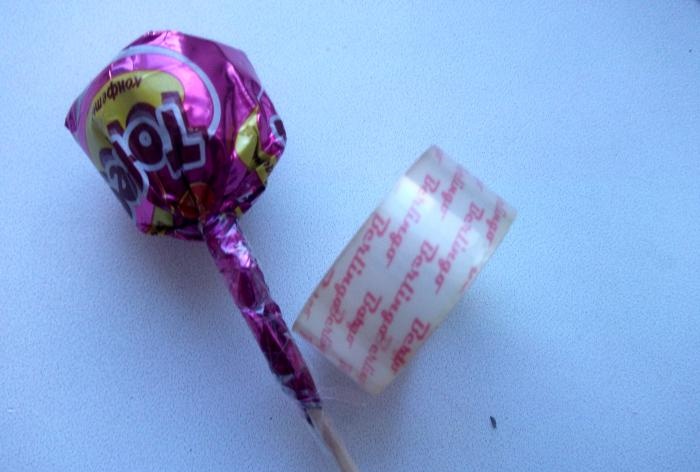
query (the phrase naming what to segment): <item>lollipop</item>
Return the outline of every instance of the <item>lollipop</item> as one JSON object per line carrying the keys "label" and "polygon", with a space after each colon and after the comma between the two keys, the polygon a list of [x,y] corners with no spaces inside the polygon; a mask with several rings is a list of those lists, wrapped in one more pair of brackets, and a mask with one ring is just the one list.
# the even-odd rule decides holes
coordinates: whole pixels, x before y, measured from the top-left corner
{"label": "lollipop", "polygon": [[278,306],[271,297],[262,273],[238,225],[237,218],[247,211],[264,189],[269,175],[284,150],[286,137],[282,122],[244,53],[221,44],[171,31],[148,32],[122,50],[108,67],[102,70],[73,104],[66,119],[66,125],[141,231],[150,234],[166,234],[187,240],[204,240],[236,303],[257,340],[270,368],[286,392],[296,400],[309,423],[332,453],[342,471],[357,470],[323,412],[321,400],[311,375],[282,317]]}

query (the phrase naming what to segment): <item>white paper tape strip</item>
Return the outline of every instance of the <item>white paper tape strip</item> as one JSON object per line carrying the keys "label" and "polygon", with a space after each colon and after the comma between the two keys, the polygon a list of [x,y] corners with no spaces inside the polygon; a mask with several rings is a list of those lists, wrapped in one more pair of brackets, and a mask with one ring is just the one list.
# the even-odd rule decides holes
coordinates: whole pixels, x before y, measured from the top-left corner
{"label": "white paper tape strip", "polygon": [[371,393],[378,393],[388,385],[446,316],[503,238],[515,216],[515,211],[468,172],[450,159],[438,147],[431,147],[419,158],[376,211],[371,215],[338,258],[313,293],[292,328],[319,349],[327,358]]}

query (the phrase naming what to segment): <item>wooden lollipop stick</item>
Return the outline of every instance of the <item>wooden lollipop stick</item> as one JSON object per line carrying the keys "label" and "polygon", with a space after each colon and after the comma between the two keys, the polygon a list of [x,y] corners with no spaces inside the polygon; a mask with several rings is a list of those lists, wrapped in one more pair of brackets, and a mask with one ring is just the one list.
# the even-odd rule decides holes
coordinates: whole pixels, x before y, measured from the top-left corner
{"label": "wooden lollipop stick", "polygon": [[324,443],[333,455],[341,472],[360,472],[345,447],[340,437],[334,429],[324,412],[321,408],[311,408],[306,411],[314,427],[319,433]]}

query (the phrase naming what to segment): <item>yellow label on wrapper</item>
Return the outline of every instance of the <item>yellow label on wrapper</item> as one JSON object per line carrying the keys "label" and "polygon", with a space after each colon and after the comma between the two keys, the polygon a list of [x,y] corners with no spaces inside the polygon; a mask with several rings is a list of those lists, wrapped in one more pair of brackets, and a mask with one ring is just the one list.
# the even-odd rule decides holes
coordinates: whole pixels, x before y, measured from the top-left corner
{"label": "yellow label on wrapper", "polygon": [[369,392],[377,394],[392,381],[456,303],[503,238],[515,216],[515,211],[468,172],[450,159],[438,147],[430,147],[400,180],[389,196],[369,218],[340,255],[311,296],[292,328],[314,345],[332,362]]}
{"label": "yellow label on wrapper", "polygon": [[128,115],[136,104],[145,104],[155,108],[163,104],[163,91],[170,91],[178,94],[181,100],[184,98],[184,90],[181,83],[173,76],[164,72],[155,70],[141,70],[117,75],[103,85],[94,96],[89,109],[90,119],[86,121],[86,135],[90,158],[99,171],[103,171],[103,166],[99,154],[102,149],[111,148],[107,126],[112,123],[117,122],[122,128],[126,127]]}
{"label": "yellow label on wrapper", "polygon": [[236,135],[234,148],[237,156],[246,166],[250,170],[256,171],[262,183],[266,184],[269,175],[272,169],[276,164],[277,158],[264,152],[260,147],[259,130],[258,123],[260,116],[260,111],[258,106],[256,106],[240,127]]}

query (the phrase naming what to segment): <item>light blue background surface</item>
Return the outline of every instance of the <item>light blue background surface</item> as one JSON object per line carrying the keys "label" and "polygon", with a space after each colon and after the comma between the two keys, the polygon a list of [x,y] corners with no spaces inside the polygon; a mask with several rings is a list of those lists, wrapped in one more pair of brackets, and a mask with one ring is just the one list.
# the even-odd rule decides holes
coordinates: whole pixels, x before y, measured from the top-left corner
{"label": "light blue background surface", "polygon": [[680,1],[415,3],[386,5],[322,2],[307,6],[258,2],[180,2],[165,7],[143,2],[4,3],[0,20],[1,139],[0,202],[3,219],[0,280],[0,471],[328,470],[329,465],[273,379],[202,245],[139,235],[62,124],[71,101],[118,50],[146,30],[170,27],[233,44],[247,52],[286,123],[290,143],[267,191],[242,223],[290,324],[328,265],[402,172],[431,143],[439,144],[520,211],[517,222],[468,294],[398,380],[378,398],[365,396],[304,343],[303,348],[324,390],[331,413],[363,470],[420,471],[700,471],[700,2]]}

